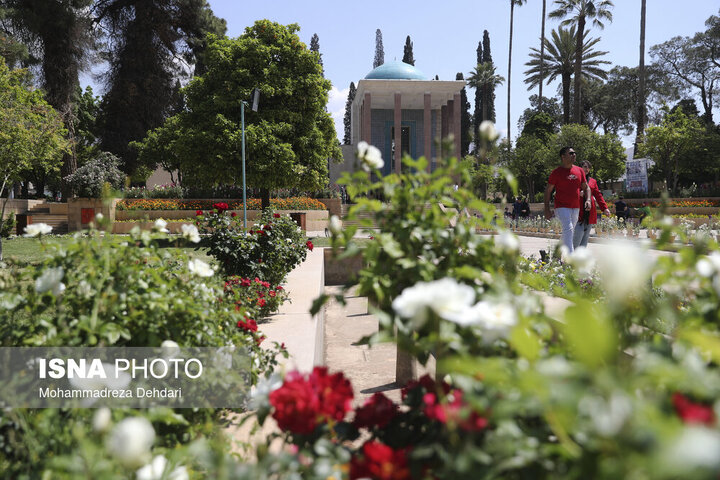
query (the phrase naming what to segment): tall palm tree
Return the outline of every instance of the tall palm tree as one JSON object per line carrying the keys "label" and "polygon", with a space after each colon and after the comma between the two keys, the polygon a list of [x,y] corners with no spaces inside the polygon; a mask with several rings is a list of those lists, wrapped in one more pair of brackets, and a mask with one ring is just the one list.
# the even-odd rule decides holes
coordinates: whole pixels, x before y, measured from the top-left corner
{"label": "tall palm tree", "polygon": [[[526,76],[525,82],[529,91],[544,81],[549,84],[560,76],[561,80],[563,107],[563,123],[568,124],[570,120],[570,94],[571,80],[574,70],[577,46],[575,27],[571,25],[570,29],[559,28],[551,32],[551,38],[546,38],[544,42],[546,54],[541,53],[537,48],[531,48],[530,59],[525,65],[531,67],[524,72]],[[583,38],[581,50],[581,58],[583,69],[580,76],[590,79],[604,79],[608,76],[601,66],[612,63],[600,58],[608,53],[604,51],[596,51],[592,48],[601,40],[597,38],[591,39]],[[588,36],[589,31],[585,31],[584,37]]]}
{"label": "tall palm tree", "polygon": [[[542,10],[541,33],[540,62],[540,72],[541,78],[544,74],[544,56],[545,34],[546,12],[546,0],[542,0]],[[538,83],[539,88],[538,101],[538,110],[542,110],[542,99],[543,81]]]}
{"label": "tall palm tree", "polygon": [[510,21],[509,44],[508,70],[507,85],[508,90],[507,99],[507,133],[508,141],[510,141],[510,128],[511,124],[510,120],[511,116],[510,114],[511,100],[511,72],[512,50],[513,33],[514,13],[514,6],[521,6],[528,0],[510,0]]}
{"label": "tall palm tree", "polygon": [[[467,79],[467,84],[472,88],[476,88],[476,95],[478,95],[480,90],[488,86],[490,92],[497,86],[503,83],[506,80],[501,76],[496,73],[496,67],[490,62],[485,62],[477,65],[475,69],[471,71]],[[483,102],[482,115],[482,119],[486,121],[488,112],[487,113],[488,102]]]}
{"label": "tall palm tree", "polygon": [[638,75],[639,77],[638,102],[638,111],[637,126],[635,146],[636,151],[639,144],[643,143],[644,139],[646,109],[645,100],[645,83],[646,79],[645,64],[645,34],[646,12],[646,0],[641,0],[640,40],[640,51]]}
{"label": "tall palm tree", "polygon": [[575,89],[574,90],[574,115],[573,119],[575,123],[580,123],[582,110],[581,97],[582,45],[587,20],[592,19],[594,25],[602,29],[604,26],[603,20],[612,21],[612,14],[610,10],[614,5],[611,0],[554,0],[557,8],[548,15],[552,18],[560,18],[571,17],[565,19],[561,24],[565,26],[570,25],[576,26],[577,30],[574,72]]}

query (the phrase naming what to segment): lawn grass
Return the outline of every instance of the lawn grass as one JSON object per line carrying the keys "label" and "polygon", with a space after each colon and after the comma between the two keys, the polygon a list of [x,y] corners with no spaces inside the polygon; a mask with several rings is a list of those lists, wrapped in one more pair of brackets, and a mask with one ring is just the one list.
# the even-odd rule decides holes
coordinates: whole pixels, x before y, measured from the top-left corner
{"label": "lawn grass", "polygon": [[[73,239],[73,235],[59,235],[55,236],[51,236],[40,239],[36,238],[15,237],[8,239],[3,239],[2,243],[3,251],[3,261],[10,265],[20,267],[28,265],[36,265],[41,263],[49,253],[51,245],[56,245],[61,246],[70,243]],[[168,245],[160,248],[167,248],[172,253],[173,251],[182,252],[192,258],[197,258],[209,263],[213,259],[206,254],[206,249],[202,249],[196,250],[194,246],[178,247],[173,245],[174,242],[169,242]],[[111,235],[111,239],[113,243],[119,243],[128,241],[129,235]]]}

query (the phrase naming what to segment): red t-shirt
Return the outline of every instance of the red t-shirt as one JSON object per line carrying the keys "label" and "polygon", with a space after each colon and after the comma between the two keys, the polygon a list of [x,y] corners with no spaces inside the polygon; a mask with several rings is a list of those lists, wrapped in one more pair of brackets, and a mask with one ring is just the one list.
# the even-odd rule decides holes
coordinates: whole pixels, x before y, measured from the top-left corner
{"label": "red t-shirt", "polygon": [[550,173],[549,183],[555,186],[555,200],[554,204],[555,208],[580,208],[580,193],[581,185],[586,182],[584,170],[580,167],[574,165],[570,168],[558,167]]}

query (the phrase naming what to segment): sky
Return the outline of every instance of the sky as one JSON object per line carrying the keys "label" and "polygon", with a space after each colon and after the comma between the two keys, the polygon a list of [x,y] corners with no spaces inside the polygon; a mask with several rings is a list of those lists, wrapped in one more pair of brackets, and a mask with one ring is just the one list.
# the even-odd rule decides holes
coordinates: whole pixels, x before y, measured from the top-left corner
{"label": "sky", "polygon": [[[297,23],[300,27],[299,36],[308,45],[313,34],[318,33],[326,78],[332,82],[328,110],[335,120],[339,138],[343,136],[343,118],[350,82],[356,83],[371,71],[375,50],[375,33],[378,28],[382,31],[385,61],[402,59],[406,35],[411,37],[416,67],[431,79],[438,75],[440,80],[454,80],[457,72],[462,72],[466,76],[476,65],[476,49],[485,29],[489,31],[492,57],[499,74],[506,78],[506,83],[496,89],[496,126],[504,137],[507,133],[507,104],[508,42],[510,15],[509,0],[447,0],[443,1],[367,0],[356,2],[321,0],[269,0],[250,2],[231,0],[208,0],[214,13],[227,21],[227,36],[237,37],[256,20],[267,19],[283,24]],[[720,0],[647,0],[646,50],[675,36],[690,36],[705,29],[704,21],[720,11]],[[539,49],[542,9],[542,0],[528,0],[526,4],[515,8],[511,84],[511,139],[517,136],[517,121],[529,104],[528,97],[538,90],[528,91],[523,81],[531,46]],[[590,36],[602,38],[595,49],[610,52],[604,57],[614,65],[636,66],[639,61],[640,0],[614,0],[613,22],[606,22],[604,30],[592,26]],[[559,20],[547,19],[546,36],[559,25]],[[543,96],[553,96],[559,82],[543,88]],[[547,12],[553,11],[554,0],[547,0]],[[468,89],[469,102],[473,102],[473,89]],[[627,147],[633,139],[623,139]],[[646,64],[652,62],[646,51]]]}

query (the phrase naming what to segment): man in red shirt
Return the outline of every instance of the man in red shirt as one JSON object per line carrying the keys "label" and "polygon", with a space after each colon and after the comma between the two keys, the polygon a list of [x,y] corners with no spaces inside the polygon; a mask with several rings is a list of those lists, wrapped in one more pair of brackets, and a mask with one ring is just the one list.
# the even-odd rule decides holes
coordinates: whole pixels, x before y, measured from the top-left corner
{"label": "man in red shirt", "polygon": [[576,154],[574,148],[565,146],[560,150],[561,166],[552,171],[545,191],[544,202],[545,216],[548,220],[553,217],[549,204],[551,193],[555,190],[554,212],[562,224],[562,243],[566,246],[570,253],[574,252],[573,241],[575,227],[578,221],[580,206],[580,191],[584,192],[585,203],[584,210],[591,210],[591,194],[583,169],[574,165]]}
{"label": "man in red shirt", "polygon": [[[580,211],[579,220],[575,228],[573,242],[575,250],[580,246],[587,247],[591,226],[597,224],[597,212],[596,203],[602,209],[602,213],[610,218],[611,214],[602,194],[599,189],[595,179],[588,176],[592,166],[588,160],[582,161],[582,168],[586,176],[587,182],[592,195],[591,200],[592,205],[590,211]],[[582,190],[581,193],[581,200],[584,198]]]}

